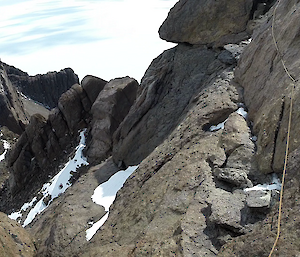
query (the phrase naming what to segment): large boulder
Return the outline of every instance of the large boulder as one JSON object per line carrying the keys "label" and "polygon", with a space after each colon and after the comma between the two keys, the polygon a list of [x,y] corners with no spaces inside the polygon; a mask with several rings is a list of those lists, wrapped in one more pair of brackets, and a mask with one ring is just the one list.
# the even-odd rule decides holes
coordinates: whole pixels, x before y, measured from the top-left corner
{"label": "large boulder", "polygon": [[159,30],[159,34],[162,39],[172,42],[178,43],[201,44],[208,44],[215,47],[223,46],[229,43],[236,43],[247,37],[248,35],[246,31],[252,7],[253,0],[234,0],[230,1],[224,0],[219,1],[209,0],[180,0],[171,10],[167,18],[161,26]]}
{"label": "large boulder", "polygon": [[128,77],[118,78],[110,81],[99,94],[91,109],[92,118],[91,127],[91,139],[88,145],[87,152],[86,152],[90,162],[101,161],[105,160],[111,153],[112,147],[112,136],[128,113],[135,100],[138,87],[139,86],[137,81]]}
{"label": "large boulder", "polygon": [[6,214],[0,212],[0,240],[1,244],[0,251],[0,256],[4,257],[19,256],[28,257],[32,257],[36,256],[36,251],[35,242],[31,235],[15,221],[8,218]]}

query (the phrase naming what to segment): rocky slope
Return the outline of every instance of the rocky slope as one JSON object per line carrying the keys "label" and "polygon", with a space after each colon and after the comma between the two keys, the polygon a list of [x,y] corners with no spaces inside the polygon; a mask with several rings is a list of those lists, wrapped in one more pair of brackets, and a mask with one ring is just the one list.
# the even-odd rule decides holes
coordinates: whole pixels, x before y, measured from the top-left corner
{"label": "rocky slope", "polygon": [[[29,124],[8,156],[7,161],[10,172],[10,182],[1,193],[1,210],[9,213],[31,199],[50,174],[54,175],[77,143],[79,129],[86,128],[87,145],[85,152],[90,164],[74,173],[73,185],[25,228],[35,237],[36,253],[40,256],[268,256],[275,238],[278,201],[274,173],[280,174],[283,164],[291,89],[292,85],[282,66],[281,56],[293,75],[297,79],[299,52],[299,28],[298,24],[300,5],[296,0],[279,2],[274,25],[272,21],[274,1],[252,1],[248,0],[220,1],[180,0],[171,11],[160,29],[160,37],[180,44],[166,51],[152,61],[139,86],[133,78],[119,78],[107,82],[89,75],[79,84],[74,85],[59,98],[58,107],[54,109],[47,120],[38,115],[32,116]],[[300,250],[299,239],[299,209],[298,202],[299,189],[298,96],[299,90],[296,86],[291,139],[291,144],[284,198],[282,235],[274,256],[297,256]],[[125,167],[136,164],[140,167],[128,178],[110,208],[108,219],[89,242],[85,238],[85,231],[90,227],[89,223],[101,219],[108,210],[92,202],[91,196],[95,188]],[[273,182],[273,190],[250,190],[253,185]],[[276,51],[272,37],[272,25],[275,34],[281,54]],[[30,184],[31,190],[23,184]]]}

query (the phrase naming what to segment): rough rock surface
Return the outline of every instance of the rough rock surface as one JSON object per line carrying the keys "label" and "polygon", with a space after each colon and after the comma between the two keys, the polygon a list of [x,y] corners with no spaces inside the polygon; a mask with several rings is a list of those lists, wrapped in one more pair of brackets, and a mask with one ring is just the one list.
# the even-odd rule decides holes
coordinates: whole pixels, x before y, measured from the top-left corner
{"label": "rough rock surface", "polygon": [[[268,16],[261,25],[254,33],[252,41],[245,51],[242,55],[236,71],[236,80],[244,89],[244,93],[245,103],[249,110],[249,117],[253,122],[254,134],[258,136],[258,160],[260,170],[268,174],[273,171],[278,172],[282,171],[285,150],[287,126],[292,84],[290,79],[285,72],[281,62],[280,55],[282,56],[284,61],[292,76],[298,79],[299,69],[299,30],[298,21],[300,17],[300,3],[294,1],[280,1],[276,13],[274,28],[274,33],[281,54],[278,53],[274,45],[272,35],[272,17],[273,9],[269,12]],[[291,143],[290,150],[297,149],[300,139],[300,134],[298,133],[300,97],[299,86],[296,85],[295,91],[293,117],[292,118],[293,122],[291,130]]]}
{"label": "rough rock surface", "polygon": [[58,72],[49,72],[46,74],[40,75],[30,76],[26,73],[12,66],[5,64],[5,66],[9,78],[15,87],[25,95],[30,98],[37,102],[41,103],[49,108],[53,108],[57,106],[58,101],[61,95],[69,89],[73,85],[80,82],[79,81],[78,77],[71,68],[67,68],[62,70]]}
{"label": "rough rock surface", "polygon": [[[26,199],[42,184],[47,181],[50,176],[55,174],[61,161],[67,159],[67,155],[72,151],[72,147],[76,144],[79,130],[85,128],[90,119],[90,109],[92,105],[85,90],[79,84],[75,84],[59,98],[58,108],[54,108],[51,112],[47,121],[43,116],[37,114],[32,116],[30,122],[16,144],[9,153],[7,157],[7,166],[11,173],[8,186],[9,190],[1,193],[1,210],[8,212],[22,203],[21,199]],[[97,92],[97,85],[99,86],[99,93],[102,89],[102,79],[99,84],[93,85],[96,86],[90,89],[94,92]],[[6,203],[11,201],[11,204]]]}
{"label": "rough rock surface", "polygon": [[90,141],[88,145],[86,153],[90,162],[103,161],[111,155],[113,141],[111,137],[128,113],[132,105],[136,98],[137,89],[139,85],[137,81],[128,77],[123,78],[119,78],[112,80],[108,83],[106,85],[100,93],[92,106],[91,111],[92,116]]}
{"label": "rough rock surface", "polygon": [[[299,235],[300,237],[299,228],[300,224],[299,207],[300,198],[299,200],[299,188],[300,183],[299,176],[299,170],[300,164],[299,160],[300,156],[300,149],[298,148],[292,152],[289,158],[289,162],[287,172],[286,183],[284,188],[284,192],[281,228],[281,235],[277,247],[272,256],[276,257],[291,256],[299,256],[300,248]],[[276,237],[277,228],[278,206],[277,204],[268,215],[267,217],[257,224],[253,231],[246,235],[237,238],[227,244],[225,244],[218,255],[221,257],[228,257],[235,256],[239,257],[248,256],[257,256],[268,257]]]}
{"label": "rough rock surface", "polygon": [[161,38],[171,42],[179,43],[200,44],[208,44],[216,47],[223,46],[228,43],[237,43],[249,36],[246,31],[252,8],[252,0],[235,0],[229,1],[223,0],[219,1],[203,0],[180,0],[171,10],[167,18],[159,29],[159,34]]}
{"label": "rough rock surface", "polygon": [[25,124],[29,123],[28,122],[28,118],[24,110],[22,101],[19,99],[18,94],[16,88],[12,84],[8,77],[4,64],[0,60],[0,126],[5,126],[15,133],[20,134],[23,132]]}
{"label": "rough rock surface", "polygon": [[23,228],[16,222],[8,218],[6,214],[0,212],[0,245],[1,243],[0,252],[0,256],[5,257],[19,256],[28,257],[32,257],[36,256],[36,249],[31,235]]}
{"label": "rough rock surface", "polygon": [[[123,162],[126,166],[138,164],[160,144],[168,136],[178,123],[183,114],[187,111],[187,106],[197,93],[201,91],[205,94],[205,91],[203,91],[220,70],[224,69],[227,65],[218,60],[218,56],[219,52],[208,49],[202,46],[195,46],[180,45],[166,51],[154,60],[147,70],[141,82],[137,99],[130,111],[114,135],[113,157],[116,163]],[[228,106],[224,102],[225,108],[220,108],[220,112],[213,116],[206,117],[207,123],[217,123],[222,119],[222,115],[230,112],[232,108]],[[202,105],[206,104],[205,98]]]}
{"label": "rough rock surface", "polygon": [[[183,119],[179,123],[173,131],[140,165],[123,186],[110,210],[109,218],[89,243],[79,253],[83,256],[95,256],[99,255],[112,256],[170,256],[187,256],[191,255],[200,256],[215,256],[222,245],[229,240],[238,235],[246,233],[245,227],[248,218],[245,203],[246,196],[241,189],[218,180],[212,175],[214,169],[223,166],[227,159],[225,151],[222,145],[222,131],[210,132],[207,128],[211,125],[215,125],[225,119],[238,108],[237,102],[241,101],[238,88],[231,82],[232,76],[231,68],[219,73],[212,78],[207,85],[200,88],[190,101]],[[166,86],[162,80],[161,85]],[[151,115],[148,119],[154,119]],[[191,75],[191,80],[195,79]],[[252,136],[248,132],[248,137]]]}
{"label": "rough rock surface", "polygon": [[88,171],[76,181],[74,185],[66,191],[66,193],[55,200],[44,213],[27,226],[26,229],[37,238],[36,243],[38,256],[59,257],[72,256],[81,249],[84,245],[89,243],[86,240],[86,230],[90,227],[89,223],[98,221],[106,213],[103,207],[94,203],[91,198],[94,192],[94,189],[100,184],[108,180],[110,176],[111,176],[119,170],[110,157],[106,162],[94,167],[90,167]]}

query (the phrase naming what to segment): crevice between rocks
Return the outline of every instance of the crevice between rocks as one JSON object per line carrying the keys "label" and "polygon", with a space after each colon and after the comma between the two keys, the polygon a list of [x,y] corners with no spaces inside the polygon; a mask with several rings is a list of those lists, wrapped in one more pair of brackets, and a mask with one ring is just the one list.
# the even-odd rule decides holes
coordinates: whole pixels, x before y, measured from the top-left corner
{"label": "crevice between rocks", "polygon": [[285,100],[283,96],[282,101],[282,103],[280,112],[274,136],[274,142],[272,158],[271,163],[271,168],[274,173],[274,164],[276,149],[277,142],[278,136],[280,129],[282,121],[285,108]]}

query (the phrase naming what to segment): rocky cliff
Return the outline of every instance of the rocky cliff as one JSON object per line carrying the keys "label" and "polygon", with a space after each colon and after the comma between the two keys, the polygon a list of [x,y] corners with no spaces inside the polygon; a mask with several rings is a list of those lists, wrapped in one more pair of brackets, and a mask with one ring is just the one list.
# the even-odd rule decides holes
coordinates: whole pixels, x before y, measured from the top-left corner
{"label": "rocky cliff", "polygon": [[[10,173],[10,183],[2,190],[1,210],[9,213],[32,199],[40,186],[59,170],[59,164],[65,162],[77,143],[79,131],[86,127],[86,147],[84,151],[89,163],[73,174],[73,185],[55,199],[50,199],[51,204],[25,228],[34,236],[37,256],[268,256],[275,238],[280,180],[284,158],[292,84],[281,62],[286,64],[293,77],[297,80],[299,52],[299,1],[267,1],[235,0],[231,1],[191,0],[180,0],[171,10],[166,20],[159,29],[161,38],[179,44],[173,48],[165,51],[151,62],[140,84],[130,77],[114,79],[108,82],[92,76],[85,77],[81,83],[74,85],[59,98],[58,105],[51,113],[47,119],[35,114],[6,159]],[[299,252],[299,181],[298,98],[299,90],[296,84],[291,131],[291,142],[283,204],[283,213],[281,237],[273,256],[297,256]],[[85,237],[87,229],[107,215],[106,202],[98,205],[92,201],[91,196],[98,185],[108,181],[115,173],[132,165],[139,165],[138,169],[126,180],[109,209],[108,219],[88,242]],[[279,49],[275,48],[274,37]]]}
{"label": "rocky cliff", "polygon": [[62,94],[69,89],[73,85],[80,82],[79,81],[78,77],[71,68],[67,68],[62,70],[58,72],[49,72],[46,74],[41,74],[33,76],[29,76],[26,72],[21,71],[21,70],[9,65],[5,64],[5,68],[7,72],[8,77],[14,86],[21,92],[28,97],[44,105],[49,109],[56,107],[59,99]]}

